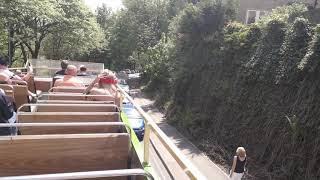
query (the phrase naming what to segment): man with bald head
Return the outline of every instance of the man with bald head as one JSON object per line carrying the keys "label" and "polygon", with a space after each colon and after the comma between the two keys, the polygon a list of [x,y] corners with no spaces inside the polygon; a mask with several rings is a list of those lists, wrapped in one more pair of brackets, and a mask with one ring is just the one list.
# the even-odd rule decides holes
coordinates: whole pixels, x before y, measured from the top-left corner
{"label": "man with bald head", "polygon": [[68,87],[85,87],[83,83],[79,80],[76,78],[77,74],[77,67],[73,65],[68,65],[66,70],[65,71],[66,75],[61,79],[56,80],[55,85],[53,86],[58,87],[63,87],[61,86]]}

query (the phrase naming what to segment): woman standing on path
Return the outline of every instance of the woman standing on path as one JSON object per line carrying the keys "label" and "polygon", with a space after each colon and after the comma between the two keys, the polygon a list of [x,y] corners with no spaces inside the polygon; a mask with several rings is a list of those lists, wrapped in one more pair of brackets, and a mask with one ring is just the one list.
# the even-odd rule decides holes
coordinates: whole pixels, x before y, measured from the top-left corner
{"label": "woman standing on path", "polygon": [[236,151],[236,156],[234,156],[234,158],[232,168],[230,174],[230,179],[235,180],[241,180],[242,177],[244,173],[246,164],[246,152],[244,148],[242,147],[238,147]]}

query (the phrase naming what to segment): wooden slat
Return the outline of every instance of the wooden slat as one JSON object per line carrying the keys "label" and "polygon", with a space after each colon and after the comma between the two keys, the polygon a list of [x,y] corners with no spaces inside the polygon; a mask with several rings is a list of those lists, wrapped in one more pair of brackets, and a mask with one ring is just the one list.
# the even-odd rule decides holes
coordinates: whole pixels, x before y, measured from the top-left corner
{"label": "wooden slat", "polygon": [[115,112],[117,111],[117,107],[116,105],[102,104],[89,104],[91,105],[85,104],[37,104],[36,107],[36,111],[39,112]]}
{"label": "wooden slat", "polygon": [[41,90],[43,92],[48,92],[49,90],[52,86],[52,78],[40,78],[36,77],[35,80],[35,86],[37,90]]}
{"label": "wooden slat", "polygon": [[[71,123],[80,122],[120,122],[119,117],[119,113],[114,113],[99,115],[94,114],[90,115],[86,114],[87,115],[72,115],[75,114],[59,115],[55,114],[55,115],[50,114],[48,115],[44,114],[38,115],[35,113],[26,113],[22,114],[18,113],[18,122],[21,123],[63,123],[67,122]],[[87,133],[114,133],[119,132],[120,126],[93,126],[87,127],[83,126],[79,127],[76,126],[72,127],[56,127],[52,126],[50,127],[44,127],[40,128],[36,127],[27,127],[19,128],[23,135],[44,134],[64,134]]]}
{"label": "wooden slat", "polygon": [[120,132],[121,128],[125,126],[115,125],[108,125],[110,126],[102,125],[93,125],[89,123],[85,123],[88,125],[84,126],[70,125],[60,126],[52,124],[45,126],[45,124],[49,124],[45,122],[43,126],[40,126],[18,127],[22,135],[39,135],[60,134],[80,134],[101,133],[116,133]]}
{"label": "wooden slat", "polygon": [[37,103],[40,104],[114,104],[114,102],[112,101],[80,101],[64,100],[38,100]]}
{"label": "wooden slat", "polygon": [[119,122],[120,120],[119,113],[117,112],[71,112],[73,113],[67,112],[24,112],[22,113],[18,113],[18,122],[23,123],[52,123],[57,122],[55,123],[64,122]]}
{"label": "wooden slat", "polygon": [[[18,108],[24,104],[25,104],[29,102],[28,97],[28,90],[27,86],[15,85],[10,85],[0,84],[0,88],[5,90],[6,91],[14,89],[13,90],[13,98],[17,108]],[[26,107],[20,110],[24,111],[30,111],[30,108],[28,107]],[[10,96],[10,91],[9,94]],[[12,93],[11,94],[12,96]]]}
{"label": "wooden slat", "polygon": [[52,92],[59,92],[74,93],[82,93],[84,92],[86,88],[84,87],[79,88],[81,87],[53,87],[52,90]]}
{"label": "wooden slat", "polygon": [[14,89],[12,85],[0,84],[0,89],[4,90],[6,96],[8,96],[12,102],[15,102],[14,95]]}
{"label": "wooden slat", "polygon": [[96,98],[104,98],[104,101],[115,101],[115,98],[113,96],[105,95],[86,95],[74,93],[49,93],[51,94],[46,94],[41,96],[39,99],[42,100],[72,100],[74,101],[79,100],[83,101],[88,100],[94,100]]}
{"label": "wooden slat", "polygon": [[74,135],[47,135],[7,137],[0,137],[0,168],[1,166],[0,176],[7,176],[30,175],[56,173],[60,173],[86,171],[109,170],[118,169],[123,169],[127,168],[127,164],[129,148],[129,138],[128,134],[89,134],[85,135],[79,134]]}
{"label": "wooden slat", "polygon": [[30,76],[30,77],[27,82],[28,84],[28,90],[33,93],[37,94],[37,89],[36,88],[34,76]]}

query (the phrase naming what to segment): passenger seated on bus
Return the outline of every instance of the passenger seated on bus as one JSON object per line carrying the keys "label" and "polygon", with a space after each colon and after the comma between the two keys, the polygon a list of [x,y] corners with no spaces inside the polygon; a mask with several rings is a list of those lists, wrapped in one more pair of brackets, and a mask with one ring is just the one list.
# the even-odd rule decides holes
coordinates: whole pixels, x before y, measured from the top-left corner
{"label": "passenger seated on bus", "polygon": [[[5,94],[1,88],[0,93],[0,123],[11,123],[11,124],[16,122],[16,109],[14,104]],[[0,128],[0,134],[1,136],[12,135],[16,135],[17,133],[17,128]]]}
{"label": "passenger seated on bus", "polygon": [[[10,77],[6,74],[2,72],[1,74],[0,72],[0,84],[16,85],[23,85],[27,86],[27,83],[25,81],[21,80],[16,80],[10,79]],[[33,93],[28,90],[28,94],[31,98],[35,98],[37,95]]]}
{"label": "passenger seated on bus", "polygon": [[25,77],[24,76],[24,75],[21,70],[16,70],[15,74],[21,78]]}
{"label": "passenger seated on bus", "polygon": [[27,74],[21,77],[17,75],[16,75],[8,69],[8,65],[6,60],[2,57],[0,55],[0,73],[3,73],[7,75],[10,79],[14,80],[23,81],[27,82],[33,73],[33,69],[32,66],[29,65],[27,68]]}
{"label": "passenger seated on bus", "polygon": [[80,65],[79,71],[80,70],[78,74],[78,76],[86,76],[90,75],[87,73],[87,69],[85,65]]}
{"label": "passenger seated on bus", "polygon": [[[84,92],[85,94],[96,95],[109,95],[114,97],[117,99],[119,96],[117,89],[115,85],[117,84],[117,79],[115,75],[112,71],[106,69],[92,82]],[[107,97],[95,97],[94,101],[95,100],[102,101],[108,101],[111,99]]]}
{"label": "passenger seated on bus", "polygon": [[56,72],[55,71],[55,75],[65,75],[66,74],[66,70],[69,64],[68,60],[62,60],[61,63],[61,70],[60,70]]}
{"label": "passenger seated on bus", "polygon": [[56,87],[64,87],[62,86],[69,87],[85,87],[83,83],[83,82],[76,78],[77,74],[77,67],[73,65],[68,65],[66,71],[66,75],[61,79],[56,80],[55,84],[53,85]]}

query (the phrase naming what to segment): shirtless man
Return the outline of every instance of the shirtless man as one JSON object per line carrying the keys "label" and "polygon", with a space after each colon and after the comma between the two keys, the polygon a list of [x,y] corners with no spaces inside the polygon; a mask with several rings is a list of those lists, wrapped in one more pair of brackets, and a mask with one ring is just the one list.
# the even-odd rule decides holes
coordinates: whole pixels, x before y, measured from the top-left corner
{"label": "shirtless man", "polygon": [[55,84],[53,85],[56,87],[85,87],[83,83],[83,82],[76,78],[77,74],[77,67],[73,65],[68,65],[66,71],[66,75],[61,79],[56,80]]}

